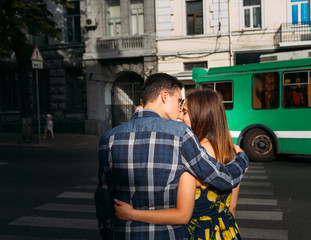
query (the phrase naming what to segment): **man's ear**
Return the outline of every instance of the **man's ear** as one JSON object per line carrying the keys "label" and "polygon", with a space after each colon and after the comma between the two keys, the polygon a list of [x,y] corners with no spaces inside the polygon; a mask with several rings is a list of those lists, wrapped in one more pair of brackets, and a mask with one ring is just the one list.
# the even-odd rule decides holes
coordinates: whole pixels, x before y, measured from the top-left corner
{"label": "man's ear", "polygon": [[168,98],[168,94],[169,94],[166,90],[162,90],[160,94],[161,100],[163,103],[166,103]]}

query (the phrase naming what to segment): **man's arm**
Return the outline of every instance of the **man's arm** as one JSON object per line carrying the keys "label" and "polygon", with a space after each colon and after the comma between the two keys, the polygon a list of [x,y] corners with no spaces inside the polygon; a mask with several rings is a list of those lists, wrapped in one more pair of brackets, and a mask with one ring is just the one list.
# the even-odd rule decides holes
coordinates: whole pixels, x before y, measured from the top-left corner
{"label": "man's arm", "polygon": [[198,140],[190,128],[187,129],[183,138],[182,147],[182,155],[184,164],[186,169],[192,173],[204,182],[216,187],[216,188],[224,191],[229,190],[238,185],[248,168],[249,160],[247,156],[244,152],[239,152],[235,158],[229,163],[225,165],[220,164],[216,159],[209,156],[204,148],[200,145]]}
{"label": "man's arm", "polygon": [[[109,228],[111,220],[114,214],[113,209],[113,199],[112,194],[110,190],[111,182],[111,174],[109,162],[110,155],[109,144],[109,139],[107,138],[101,137],[99,144],[98,158],[99,162],[98,177],[98,185],[94,195],[95,204],[96,208],[96,214],[98,221],[98,226],[101,233],[105,231]],[[103,189],[109,189],[106,191]]]}

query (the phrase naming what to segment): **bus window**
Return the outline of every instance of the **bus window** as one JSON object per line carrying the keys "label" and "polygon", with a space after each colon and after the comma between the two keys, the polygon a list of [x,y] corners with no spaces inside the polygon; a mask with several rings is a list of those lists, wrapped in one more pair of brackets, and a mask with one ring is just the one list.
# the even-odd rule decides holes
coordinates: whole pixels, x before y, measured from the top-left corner
{"label": "bus window", "polygon": [[302,108],[311,107],[310,97],[311,95],[311,83],[309,75],[310,75],[310,71],[304,71],[302,72],[287,72],[283,74],[283,104],[284,108]]}
{"label": "bus window", "polygon": [[279,74],[276,72],[267,72],[269,73],[265,73],[255,74],[253,75],[252,96],[252,107],[255,109],[274,109],[279,107]]}
{"label": "bus window", "polygon": [[232,82],[226,81],[222,82],[213,82],[205,83],[201,85],[203,89],[206,88],[210,88],[218,92],[222,95],[224,105],[226,110],[230,110],[233,109],[233,91]]}

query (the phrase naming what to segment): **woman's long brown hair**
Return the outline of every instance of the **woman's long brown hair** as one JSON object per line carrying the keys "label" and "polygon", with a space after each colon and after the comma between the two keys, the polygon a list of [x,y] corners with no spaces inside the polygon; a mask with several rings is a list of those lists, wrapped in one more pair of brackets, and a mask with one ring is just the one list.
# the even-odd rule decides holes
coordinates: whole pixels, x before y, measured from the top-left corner
{"label": "woman's long brown hair", "polygon": [[211,89],[206,89],[202,90],[198,90],[190,92],[187,96],[187,101],[188,111],[191,123],[191,126],[195,135],[197,136],[200,142],[207,137],[215,153],[215,157],[220,163],[225,164],[231,161],[234,157],[236,153],[235,149],[230,132],[228,127],[226,115],[224,106],[222,102],[222,98],[220,94]]}

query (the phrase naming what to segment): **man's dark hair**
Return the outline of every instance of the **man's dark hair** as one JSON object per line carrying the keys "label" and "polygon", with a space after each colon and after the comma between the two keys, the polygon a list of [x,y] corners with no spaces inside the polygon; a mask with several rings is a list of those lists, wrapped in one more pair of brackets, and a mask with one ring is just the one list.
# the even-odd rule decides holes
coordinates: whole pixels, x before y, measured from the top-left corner
{"label": "man's dark hair", "polygon": [[145,105],[150,102],[154,102],[157,98],[163,89],[164,90],[165,90],[172,94],[178,89],[180,89],[181,90],[183,85],[182,84],[177,78],[165,73],[155,73],[157,74],[150,75],[147,79],[143,85],[142,90],[141,96],[143,101],[144,106]]}

